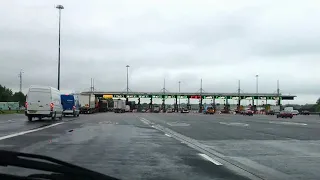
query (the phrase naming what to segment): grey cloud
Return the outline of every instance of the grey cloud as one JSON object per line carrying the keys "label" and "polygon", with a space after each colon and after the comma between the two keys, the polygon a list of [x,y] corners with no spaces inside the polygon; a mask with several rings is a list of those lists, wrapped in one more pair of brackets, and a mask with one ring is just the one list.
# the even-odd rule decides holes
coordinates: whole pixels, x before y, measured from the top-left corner
{"label": "grey cloud", "polygon": [[[66,8],[62,13],[61,52],[61,87],[65,90],[87,90],[90,86],[90,78],[95,78],[96,88],[100,90],[121,91],[126,88],[126,65],[130,64],[130,88],[134,91],[160,91],[165,77],[167,89],[171,91],[178,91],[178,80],[182,81],[181,86],[182,91],[196,92],[200,87],[200,79],[203,78],[203,88],[208,92],[236,92],[238,78],[241,82],[242,89],[246,92],[255,92],[255,73],[261,74],[260,92],[276,92],[276,80],[280,78],[283,92],[298,94],[317,94],[319,85],[316,66],[319,65],[319,44],[317,40],[320,35],[319,26],[311,20],[320,16],[318,12],[309,10],[312,4],[295,2],[289,6],[284,2],[279,2],[276,8],[271,2],[246,1],[239,3],[235,1],[228,8],[218,1],[207,3],[188,2],[183,5],[177,2],[161,2],[139,1],[132,4],[132,8],[127,8],[129,1],[124,1],[113,3],[109,1],[98,1],[94,3],[78,3],[78,1],[69,1],[64,4]],[[1,37],[0,46],[0,55],[1,67],[0,78],[1,84],[17,89],[19,85],[17,75],[21,68],[25,71],[24,76],[24,85],[37,84],[56,86],[57,82],[57,66],[58,44],[57,11],[52,7],[55,2],[39,1],[14,4],[6,4],[2,8],[0,30]],[[8,10],[15,5],[20,13],[14,13]],[[37,17],[36,12],[44,15]],[[299,14],[294,17],[294,11]]]}

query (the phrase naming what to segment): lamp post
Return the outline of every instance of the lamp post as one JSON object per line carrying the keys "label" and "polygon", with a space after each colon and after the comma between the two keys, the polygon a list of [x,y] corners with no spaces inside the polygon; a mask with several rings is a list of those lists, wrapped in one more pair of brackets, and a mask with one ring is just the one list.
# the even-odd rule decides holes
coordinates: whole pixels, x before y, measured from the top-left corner
{"label": "lamp post", "polygon": [[259,76],[257,73],[256,78],[256,94],[257,98],[256,102],[256,106],[258,106],[258,98],[259,100],[258,93],[258,82]]}
{"label": "lamp post", "polygon": [[60,41],[61,43],[60,38],[61,22],[61,10],[65,8],[61,5],[57,5],[56,8],[59,9],[59,38],[58,53],[58,90],[60,90]]}
{"label": "lamp post", "polygon": [[126,87],[127,96],[128,98],[129,86],[128,78],[129,80],[128,75],[129,67],[131,66],[128,65],[126,66],[127,70],[127,89]]}
{"label": "lamp post", "polygon": [[181,81],[177,82],[179,83],[179,103],[178,108],[180,111],[180,97],[181,99],[180,92],[180,87]]}

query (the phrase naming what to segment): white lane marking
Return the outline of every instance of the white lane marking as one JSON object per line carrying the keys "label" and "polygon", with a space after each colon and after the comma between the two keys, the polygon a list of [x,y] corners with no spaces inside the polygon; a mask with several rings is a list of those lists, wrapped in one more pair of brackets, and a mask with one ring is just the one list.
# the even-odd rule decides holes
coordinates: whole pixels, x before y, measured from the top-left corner
{"label": "white lane marking", "polygon": [[245,127],[250,125],[245,123],[244,123],[230,122],[232,123],[222,122],[218,122],[221,124],[225,125],[238,126],[242,126]]}
{"label": "white lane marking", "polygon": [[166,123],[170,126],[190,126],[190,124],[177,122],[174,122],[170,123]]}
{"label": "white lane marking", "polygon": [[39,128],[26,131],[16,133],[0,137],[0,140],[8,139],[14,137],[30,133],[46,129],[52,127],[59,125],[64,123],[65,122],[62,122],[53,124],[43,127]]}
{"label": "white lane marking", "polygon": [[165,134],[166,136],[171,137],[169,134]]}
{"label": "white lane marking", "polygon": [[207,154],[198,153],[198,155],[205,159],[206,160],[207,160],[215,164],[216,165],[221,165],[223,164],[219,162],[206,155]]}
{"label": "white lane marking", "polygon": [[290,125],[298,125],[305,126],[308,124],[302,123],[288,122],[281,122],[271,121],[268,123],[275,124]]}

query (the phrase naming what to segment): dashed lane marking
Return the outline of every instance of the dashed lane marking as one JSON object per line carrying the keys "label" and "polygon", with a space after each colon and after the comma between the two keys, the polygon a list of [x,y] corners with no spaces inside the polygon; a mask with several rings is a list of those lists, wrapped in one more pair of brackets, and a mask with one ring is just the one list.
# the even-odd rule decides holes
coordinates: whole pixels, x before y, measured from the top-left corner
{"label": "dashed lane marking", "polygon": [[205,159],[206,160],[207,160],[215,164],[216,165],[222,165],[222,163],[221,163],[216,160],[215,160],[207,155],[206,154],[198,153],[198,155]]}
{"label": "dashed lane marking", "polygon": [[65,122],[62,122],[53,124],[43,127],[39,128],[26,131],[24,131],[8,135],[0,137],[0,140],[8,139],[14,137],[30,133],[42,130],[56,126],[64,123]]}
{"label": "dashed lane marking", "polygon": [[250,125],[245,123],[244,123],[230,122],[232,123],[223,122],[219,122],[220,124],[232,126],[238,126],[245,127]]}
{"label": "dashed lane marking", "polygon": [[308,124],[302,123],[288,122],[281,122],[271,121],[268,123],[274,124],[289,125],[296,125],[305,126]]}

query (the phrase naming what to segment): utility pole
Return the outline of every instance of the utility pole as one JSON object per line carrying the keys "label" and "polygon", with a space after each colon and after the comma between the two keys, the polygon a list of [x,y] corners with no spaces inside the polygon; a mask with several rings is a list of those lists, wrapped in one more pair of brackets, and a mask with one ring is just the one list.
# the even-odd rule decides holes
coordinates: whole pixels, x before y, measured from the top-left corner
{"label": "utility pole", "polygon": [[20,80],[20,92],[22,92],[22,74],[23,72],[21,68],[19,75],[18,76]]}
{"label": "utility pole", "polygon": [[202,111],[202,105],[203,107],[202,102],[202,94],[203,90],[202,85],[202,79],[201,77],[200,91],[200,102],[199,113],[203,112]]}
{"label": "utility pole", "polygon": [[60,41],[61,43],[60,39],[61,23],[61,10],[65,8],[61,5],[57,5],[56,8],[59,9],[59,35],[58,50],[58,90],[60,90]]}
{"label": "utility pole", "polygon": [[90,91],[93,92],[93,78],[91,78]]}
{"label": "utility pole", "polygon": [[200,91],[200,96],[201,96],[203,91],[202,84],[202,80],[201,78]]}
{"label": "utility pole", "polygon": [[181,81],[177,82],[179,83],[179,90],[178,88],[179,94],[179,103],[178,107],[180,110],[180,101],[181,97],[180,92],[180,87]]}
{"label": "utility pole", "polygon": [[281,111],[281,106],[280,93],[279,80],[277,80],[277,91],[278,101],[277,99],[278,103],[279,107],[280,105],[280,109]]}
{"label": "utility pole", "polygon": [[94,83],[94,79],[91,80],[93,80],[92,83],[92,88],[94,92],[95,90]]}
{"label": "utility pole", "polygon": [[238,80],[238,110],[240,113],[240,109],[241,105],[240,106],[241,102],[241,96],[240,95],[241,91],[240,84],[240,80]]}

